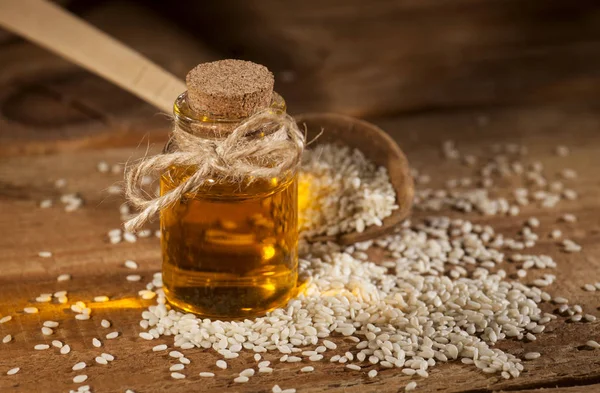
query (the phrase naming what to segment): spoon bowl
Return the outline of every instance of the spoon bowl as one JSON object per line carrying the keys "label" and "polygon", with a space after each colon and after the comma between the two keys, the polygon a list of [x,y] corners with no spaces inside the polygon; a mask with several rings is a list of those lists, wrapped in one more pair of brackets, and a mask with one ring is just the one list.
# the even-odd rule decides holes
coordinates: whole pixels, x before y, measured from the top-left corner
{"label": "spoon bowl", "polygon": [[[400,222],[407,217],[411,209],[414,193],[414,185],[406,157],[395,141],[380,128],[368,122],[344,115],[329,113],[310,113],[296,116],[295,119],[301,130],[307,130],[307,141],[315,141],[310,145],[327,144],[339,144],[360,150],[366,158],[378,166],[382,166],[386,168],[396,195],[396,203],[398,207],[392,214],[384,219],[381,226],[371,225],[362,232],[350,232],[331,236],[327,235],[317,236],[307,239],[312,242],[320,242],[333,241],[343,245],[347,245],[376,238],[382,235],[391,233]],[[322,132],[319,137],[314,139]]]}

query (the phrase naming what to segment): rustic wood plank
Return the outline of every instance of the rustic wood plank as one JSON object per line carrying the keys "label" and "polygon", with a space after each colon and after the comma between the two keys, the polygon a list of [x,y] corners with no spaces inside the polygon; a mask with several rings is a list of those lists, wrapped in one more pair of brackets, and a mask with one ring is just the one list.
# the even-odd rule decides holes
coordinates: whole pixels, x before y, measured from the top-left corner
{"label": "rustic wood plank", "polygon": [[[10,313],[14,319],[0,326],[0,335],[13,334],[14,342],[0,345],[0,391],[17,392],[46,391],[67,391],[73,387],[71,366],[78,361],[88,361],[89,384],[97,391],[122,391],[127,387],[139,392],[184,392],[200,389],[207,391],[269,392],[273,385],[298,388],[300,392],[399,392],[410,379],[394,370],[383,370],[375,380],[330,363],[317,363],[313,373],[299,375],[299,364],[276,364],[274,374],[255,377],[245,385],[232,385],[235,372],[254,362],[249,355],[230,361],[230,369],[218,372],[215,379],[199,379],[198,371],[215,371],[214,361],[218,358],[210,351],[191,350],[186,352],[192,361],[186,381],[173,381],[167,370],[171,362],[166,354],[152,353],[151,347],[159,343],[173,343],[168,337],[150,343],[138,338],[140,313],[150,302],[138,300],[136,293],[161,265],[157,238],[141,239],[135,244],[108,245],[105,232],[119,225],[119,197],[107,196],[106,187],[120,181],[120,176],[97,173],[94,168],[101,159],[115,164],[145,153],[145,149],[116,148],[69,152],[58,155],[0,158],[0,268],[0,315]],[[430,173],[440,185],[448,176],[469,175],[469,168],[442,160],[439,148],[442,139],[455,139],[461,151],[478,152],[497,142],[519,142],[531,148],[527,160],[541,160],[551,173],[566,165],[578,171],[579,177],[569,183],[582,194],[578,201],[561,203],[556,210],[543,210],[529,205],[519,218],[467,216],[475,222],[488,223],[506,235],[515,235],[526,217],[535,216],[541,220],[540,241],[531,252],[551,255],[558,263],[556,283],[549,288],[549,293],[566,296],[592,314],[599,316],[600,295],[582,291],[582,284],[600,280],[600,182],[596,169],[600,164],[600,116],[595,108],[559,107],[551,108],[494,110],[483,114],[468,112],[381,119],[377,122],[399,142],[413,166]],[[535,391],[542,387],[553,393],[591,391],[600,385],[600,355],[581,346],[587,339],[600,339],[600,323],[566,323],[560,319],[551,323],[535,342],[502,341],[498,346],[518,356],[530,351],[540,351],[544,356],[534,361],[528,361],[522,378],[506,381],[458,363],[443,364],[432,369],[428,380],[418,380],[420,391],[485,393],[497,391]],[[77,321],[65,306],[39,304],[41,314],[25,315],[20,311],[40,293],[68,289],[70,301],[88,301],[95,295],[109,295],[116,301],[92,306],[94,315],[90,321]],[[60,207],[41,209],[35,206],[42,198],[59,196],[52,184],[56,178],[67,178],[66,191],[80,191],[86,201],[86,207],[72,213],[64,213]],[[584,247],[580,254],[565,254],[545,236],[555,226]],[[74,350],[68,355],[58,355],[56,349],[33,352],[33,346],[54,338],[68,342]],[[140,283],[128,283],[124,277],[131,272],[121,267],[125,258],[138,261],[143,279]],[[39,330],[44,319],[55,319],[62,323],[52,338],[42,336]],[[120,331],[122,336],[115,340],[105,340],[102,349],[92,347],[91,338],[103,336],[110,331]],[[110,366],[90,365],[100,352],[111,352],[117,358]],[[556,219],[564,212],[575,213],[580,221],[575,224],[557,224]],[[558,143],[571,146],[572,154],[566,158],[555,157],[553,150]],[[72,281],[58,284],[55,279],[59,273],[72,273]],[[104,329],[98,325],[101,318],[112,320],[114,328]],[[53,258],[44,259],[37,256],[39,250],[53,251]],[[11,377],[2,374],[15,365],[23,369]],[[338,338],[342,349],[351,346]],[[429,214],[415,212],[415,219]],[[278,357],[270,354],[265,359],[274,360]],[[549,311],[554,307],[546,304],[544,308]]]}
{"label": "rustic wood plank", "polygon": [[[556,102],[591,102],[600,100],[600,6],[593,0],[575,2],[535,0],[523,4],[521,0],[399,1],[365,2],[361,0],[327,1],[310,0],[283,4],[275,0],[252,2],[231,0],[216,2],[180,2],[174,7],[171,3],[99,2],[73,1],[71,5],[82,17],[141,52],[174,74],[182,77],[197,63],[218,58],[237,57],[264,63],[276,73],[276,88],[287,100],[290,112],[333,111],[362,116],[441,109]],[[163,133],[167,126],[152,108],[132,96],[30,44],[5,38],[0,44],[0,154],[44,153],[117,143],[134,146],[143,135]],[[47,145],[48,140],[60,140],[61,144]]]}

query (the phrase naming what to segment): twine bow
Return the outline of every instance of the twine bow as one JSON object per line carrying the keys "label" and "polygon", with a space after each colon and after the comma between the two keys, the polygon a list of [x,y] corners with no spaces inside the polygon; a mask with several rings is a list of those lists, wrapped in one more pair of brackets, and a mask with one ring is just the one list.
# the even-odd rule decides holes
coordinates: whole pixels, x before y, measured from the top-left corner
{"label": "twine bow", "polygon": [[[175,125],[171,138],[176,147],[175,151],[144,158],[126,170],[126,196],[132,206],[141,211],[125,223],[125,230],[132,232],[138,230],[158,212],[180,200],[185,194],[196,192],[206,179],[215,177],[219,180],[266,179],[276,177],[296,166],[304,148],[304,137],[292,117],[284,113],[277,113],[268,109],[257,113],[245,120],[224,139],[209,139],[195,135],[182,129]],[[159,197],[152,198],[142,188],[142,179],[146,176],[160,176],[172,167],[195,168],[195,172],[176,187]],[[264,135],[258,138],[257,133]]]}

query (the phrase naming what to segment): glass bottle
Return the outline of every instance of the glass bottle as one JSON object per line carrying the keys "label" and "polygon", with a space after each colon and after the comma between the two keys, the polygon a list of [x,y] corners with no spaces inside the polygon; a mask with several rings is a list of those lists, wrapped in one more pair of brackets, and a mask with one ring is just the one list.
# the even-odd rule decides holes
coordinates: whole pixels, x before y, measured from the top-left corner
{"label": "glass bottle", "polygon": [[[206,179],[198,191],[183,197],[179,202],[161,211],[160,219],[164,290],[168,301],[177,308],[212,318],[242,318],[260,315],[287,302],[294,292],[298,274],[297,246],[298,238],[298,197],[296,168],[276,178],[252,180],[248,178],[240,181],[221,180],[217,177]],[[179,96],[174,105],[174,120],[176,127],[204,138],[224,138],[244,120],[192,109],[189,91]],[[160,185],[162,195],[174,188],[194,172],[194,168],[174,167],[162,175]],[[272,111],[285,112],[285,102],[276,92],[271,92],[268,106]],[[173,148],[172,144],[166,144],[167,151]],[[259,133],[256,138],[265,137]]]}

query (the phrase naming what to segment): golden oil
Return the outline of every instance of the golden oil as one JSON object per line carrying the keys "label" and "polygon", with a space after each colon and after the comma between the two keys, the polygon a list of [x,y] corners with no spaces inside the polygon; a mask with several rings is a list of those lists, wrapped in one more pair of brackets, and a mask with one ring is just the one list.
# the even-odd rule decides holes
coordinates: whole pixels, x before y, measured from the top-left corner
{"label": "golden oil", "polygon": [[[178,308],[205,316],[224,318],[259,315],[286,302],[293,292],[297,279],[297,175],[293,175],[283,181],[256,181],[248,185],[218,183],[211,179],[207,180],[205,186],[194,195],[188,195],[174,205],[161,211],[161,220],[164,288],[168,300]],[[176,168],[161,178],[161,193],[169,191],[186,178],[186,171]]]}
{"label": "golden oil", "polygon": [[[207,317],[227,319],[257,316],[286,303],[295,292],[298,275],[297,244],[298,240],[298,177],[296,168],[271,179],[244,179],[240,181],[223,180],[217,176],[205,179],[201,186],[192,193],[184,195],[177,203],[161,210],[160,219],[164,290],[169,303],[180,309]],[[216,116],[211,112],[201,112],[192,109],[188,91],[178,98],[173,108],[176,126],[202,137],[215,139],[225,137],[244,119],[238,117]],[[195,173],[195,168],[173,167],[161,176],[161,195],[167,193]],[[269,106],[273,111],[285,111],[285,101],[273,91]],[[266,136],[260,133],[254,137],[260,138]],[[173,148],[168,144],[166,150]]]}

